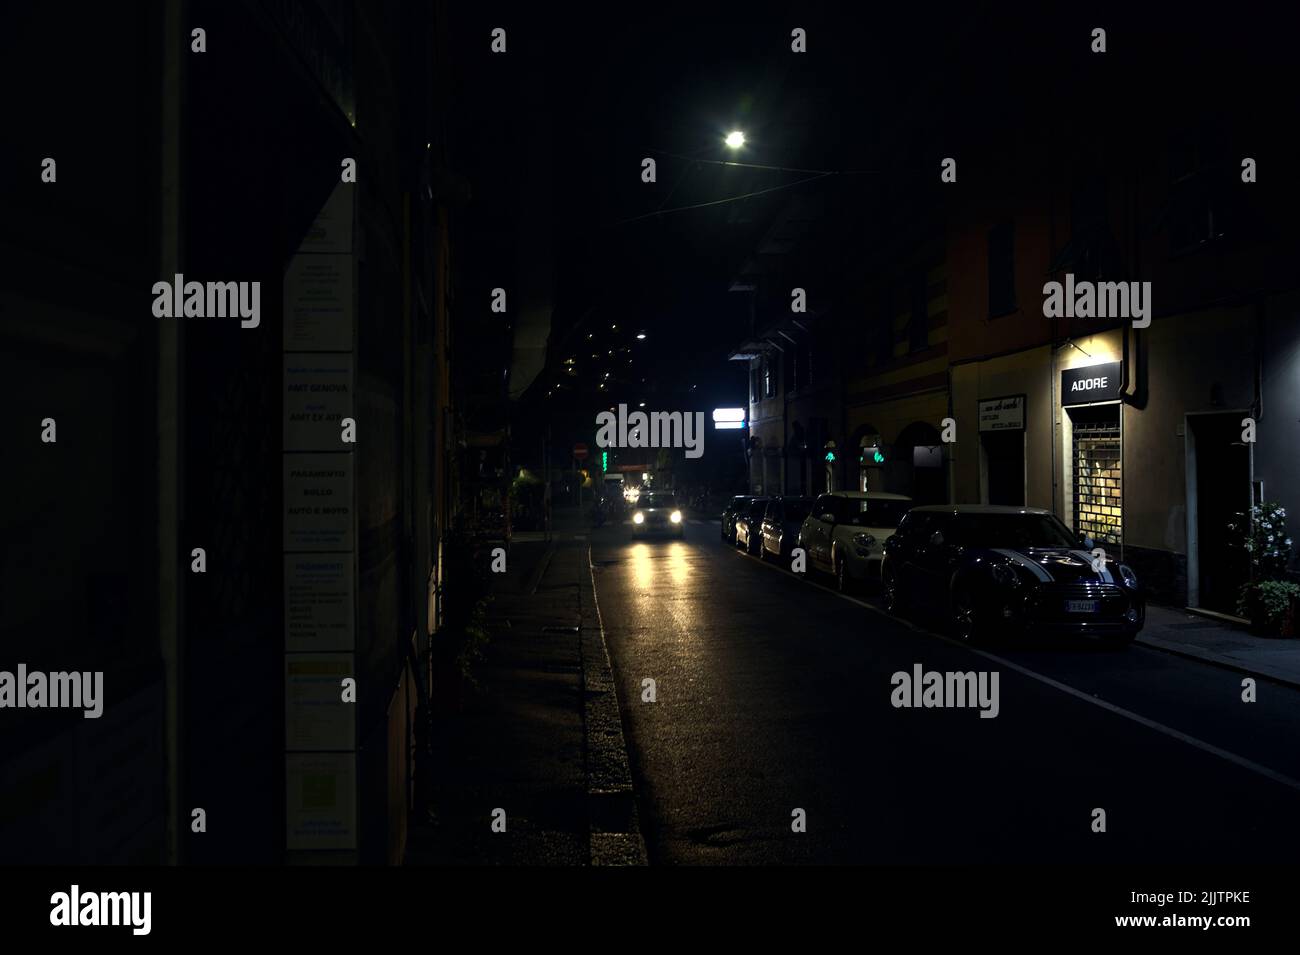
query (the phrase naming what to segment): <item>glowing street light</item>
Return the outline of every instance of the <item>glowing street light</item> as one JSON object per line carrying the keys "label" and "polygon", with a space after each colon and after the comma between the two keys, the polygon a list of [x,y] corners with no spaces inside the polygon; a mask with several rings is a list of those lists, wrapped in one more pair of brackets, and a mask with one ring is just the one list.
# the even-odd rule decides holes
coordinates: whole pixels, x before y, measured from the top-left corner
{"label": "glowing street light", "polygon": [[745,139],[743,132],[737,130],[729,133],[725,140],[726,145],[733,149],[738,149],[744,145]]}

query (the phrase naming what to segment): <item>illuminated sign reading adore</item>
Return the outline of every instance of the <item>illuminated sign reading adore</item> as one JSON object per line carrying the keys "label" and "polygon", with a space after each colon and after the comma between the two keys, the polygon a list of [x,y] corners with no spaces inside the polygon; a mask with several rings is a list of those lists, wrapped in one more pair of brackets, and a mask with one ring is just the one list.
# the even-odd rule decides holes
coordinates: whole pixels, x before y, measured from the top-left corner
{"label": "illuminated sign reading adore", "polygon": [[1061,374],[1060,404],[1065,406],[1106,401],[1117,400],[1121,397],[1122,371],[1122,362],[1114,361],[1063,370]]}

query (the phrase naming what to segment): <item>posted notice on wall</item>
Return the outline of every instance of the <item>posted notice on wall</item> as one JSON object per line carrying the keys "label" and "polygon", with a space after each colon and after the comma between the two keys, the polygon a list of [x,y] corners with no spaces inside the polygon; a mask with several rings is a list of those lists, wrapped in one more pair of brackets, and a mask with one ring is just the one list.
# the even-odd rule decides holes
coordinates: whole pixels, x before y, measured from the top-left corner
{"label": "posted notice on wall", "polygon": [[350,255],[298,254],[293,256],[285,273],[283,292],[284,334],[283,351],[351,351],[353,347],[353,331],[354,315],[353,300],[355,259]]}
{"label": "posted notice on wall", "polygon": [[289,850],[332,850],[357,848],[356,803],[356,757],[354,753],[286,753],[286,845]]}
{"label": "posted notice on wall", "polygon": [[283,549],[288,552],[350,551],[354,549],[353,480],[353,455],[349,453],[326,454],[308,453],[288,453],[283,455],[284,478],[283,489],[284,512],[283,531]]}
{"label": "posted notice on wall", "polygon": [[1025,395],[1016,395],[993,399],[979,400],[978,405],[979,431],[1025,430]]}
{"label": "posted notice on wall", "polygon": [[342,447],[342,421],[353,416],[353,357],[350,353],[284,353],[284,414],[283,449],[287,451],[332,451]]}
{"label": "posted notice on wall", "polygon": [[354,608],[355,604],[353,554],[289,554],[284,557],[285,633],[285,651],[290,652],[319,651],[354,651]]}
{"label": "posted notice on wall", "polygon": [[285,655],[285,749],[291,751],[329,751],[350,750],[355,747],[355,703],[343,700],[343,680],[354,677],[353,653],[308,653]]}

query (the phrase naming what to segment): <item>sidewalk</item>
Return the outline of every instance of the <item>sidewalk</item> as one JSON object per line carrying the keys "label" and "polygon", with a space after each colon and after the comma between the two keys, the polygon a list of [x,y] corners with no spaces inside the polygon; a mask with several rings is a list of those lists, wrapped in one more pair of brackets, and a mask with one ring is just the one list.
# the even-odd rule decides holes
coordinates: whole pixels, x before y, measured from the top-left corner
{"label": "sidewalk", "polygon": [[[479,687],[466,690],[461,711],[438,719],[433,738],[431,819],[413,819],[406,852],[406,865],[581,865],[643,861],[645,852],[635,828],[620,845],[631,850],[612,856],[593,806],[592,793],[605,782],[592,767],[591,752],[611,751],[627,765],[621,726],[611,738],[606,726],[591,720],[591,701],[608,665],[593,609],[585,530],[574,515],[561,514],[551,543],[541,539],[513,540],[504,574],[493,575],[487,626],[491,635],[482,660],[472,670]],[[493,832],[494,810],[505,810],[505,832]]]}
{"label": "sidewalk", "polygon": [[1266,678],[1300,688],[1300,639],[1258,636],[1245,627],[1187,612],[1179,608],[1147,604],[1145,627],[1137,638],[1137,643],[1231,669],[1250,675]]}

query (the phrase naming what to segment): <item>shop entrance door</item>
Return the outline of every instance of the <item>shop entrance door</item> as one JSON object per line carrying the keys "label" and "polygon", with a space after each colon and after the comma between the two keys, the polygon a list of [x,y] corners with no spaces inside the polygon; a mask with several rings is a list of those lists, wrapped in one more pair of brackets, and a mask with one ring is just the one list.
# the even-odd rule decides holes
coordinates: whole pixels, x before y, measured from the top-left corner
{"label": "shop entrance door", "polygon": [[1073,508],[1075,530],[1092,538],[1100,545],[1118,548],[1123,538],[1120,405],[1112,404],[1069,409],[1072,422]]}

